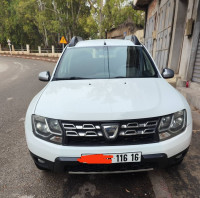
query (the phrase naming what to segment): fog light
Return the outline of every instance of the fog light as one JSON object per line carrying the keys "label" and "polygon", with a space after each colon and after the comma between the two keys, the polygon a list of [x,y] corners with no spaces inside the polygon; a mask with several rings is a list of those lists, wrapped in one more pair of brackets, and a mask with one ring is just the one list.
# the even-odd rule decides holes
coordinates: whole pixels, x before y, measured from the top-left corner
{"label": "fog light", "polygon": [[162,133],[159,133],[160,140],[163,140],[169,138],[171,136],[170,133],[166,132]]}
{"label": "fog light", "polygon": [[182,156],[182,154],[181,154],[177,156],[176,155],[176,159],[180,159]]}
{"label": "fog light", "polygon": [[44,164],[46,162],[43,160],[38,158],[38,162]]}
{"label": "fog light", "polygon": [[62,143],[62,137],[54,136],[51,138],[50,139],[50,140],[56,143]]}

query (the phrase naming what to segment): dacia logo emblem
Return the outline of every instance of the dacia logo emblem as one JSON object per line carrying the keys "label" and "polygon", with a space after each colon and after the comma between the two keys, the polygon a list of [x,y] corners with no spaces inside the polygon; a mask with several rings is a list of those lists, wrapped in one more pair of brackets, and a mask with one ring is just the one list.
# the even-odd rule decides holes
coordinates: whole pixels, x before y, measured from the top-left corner
{"label": "dacia logo emblem", "polygon": [[102,124],[101,127],[102,125],[103,132],[106,138],[110,140],[114,140],[117,136],[119,128],[119,124]]}

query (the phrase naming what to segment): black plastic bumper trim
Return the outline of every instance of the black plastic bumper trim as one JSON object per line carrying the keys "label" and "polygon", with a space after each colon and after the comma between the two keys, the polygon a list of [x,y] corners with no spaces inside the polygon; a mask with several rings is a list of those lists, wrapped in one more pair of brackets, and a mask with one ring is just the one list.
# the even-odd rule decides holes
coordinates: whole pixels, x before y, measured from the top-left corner
{"label": "black plastic bumper trim", "polygon": [[[97,172],[114,171],[138,170],[142,169],[159,168],[165,168],[171,165],[175,164],[183,159],[187,152],[189,148],[188,146],[188,148],[181,152],[169,158],[168,158],[166,154],[162,153],[156,154],[143,155],[141,161],[142,162],[132,163],[110,164],[84,164],[80,163],[77,161],[78,157],[59,157],[55,159],[55,162],[52,162],[37,156],[32,153],[31,154],[32,157],[36,165],[42,168],[56,172],[87,172],[93,172],[96,170]],[[41,159],[46,163],[40,163],[37,159]],[[177,157],[180,156],[181,154],[181,157]]]}

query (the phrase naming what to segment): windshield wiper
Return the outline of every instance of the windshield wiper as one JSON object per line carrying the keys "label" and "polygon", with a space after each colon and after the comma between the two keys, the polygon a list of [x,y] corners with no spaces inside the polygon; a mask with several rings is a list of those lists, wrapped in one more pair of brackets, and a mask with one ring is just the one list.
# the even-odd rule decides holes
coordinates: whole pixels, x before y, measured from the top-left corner
{"label": "windshield wiper", "polygon": [[88,79],[90,78],[77,77],[68,77],[64,78],[55,78],[55,80],[77,80],[84,79]]}

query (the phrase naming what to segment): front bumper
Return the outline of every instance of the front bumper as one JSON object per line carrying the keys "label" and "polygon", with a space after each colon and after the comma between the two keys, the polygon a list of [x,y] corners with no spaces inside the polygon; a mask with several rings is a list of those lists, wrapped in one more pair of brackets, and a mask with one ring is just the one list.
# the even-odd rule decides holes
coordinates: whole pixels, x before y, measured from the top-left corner
{"label": "front bumper", "polygon": [[192,123],[186,127],[184,132],[168,140],[156,143],[144,144],[133,145],[117,146],[65,146],[53,144],[40,139],[35,136],[32,131],[26,130],[26,134],[27,144],[29,149],[33,154],[49,161],[54,162],[60,157],[65,158],[79,158],[83,154],[87,153],[88,154],[94,154],[117,153],[140,152],[141,152],[143,156],[152,155],[160,153],[164,154],[169,158],[183,151],[189,147],[191,141],[192,131]]}
{"label": "front bumper", "polygon": [[106,164],[86,164],[80,163],[76,160],[79,158],[73,157],[60,157],[56,158],[55,162],[52,162],[37,156],[32,153],[31,154],[32,157],[34,161],[37,166],[43,169],[50,170],[56,172],[68,172],[74,174],[89,174],[116,173],[120,173],[144,171],[152,170],[156,168],[165,168],[174,164],[176,164],[182,161],[187,152],[189,147],[188,148],[172,157],[168,158],[167,159],[167,155],[163,153],[157,154],[146,155],[142,155],[142,158],[141,162],[131,163]]}

